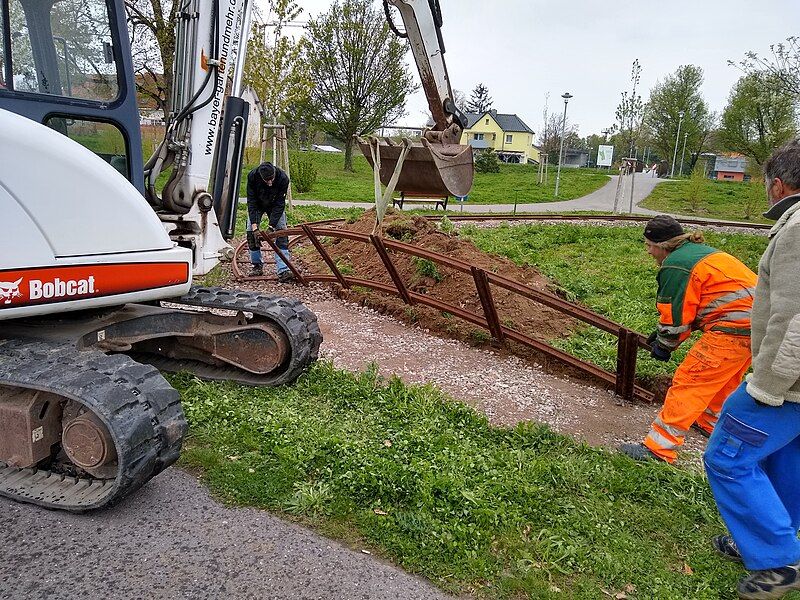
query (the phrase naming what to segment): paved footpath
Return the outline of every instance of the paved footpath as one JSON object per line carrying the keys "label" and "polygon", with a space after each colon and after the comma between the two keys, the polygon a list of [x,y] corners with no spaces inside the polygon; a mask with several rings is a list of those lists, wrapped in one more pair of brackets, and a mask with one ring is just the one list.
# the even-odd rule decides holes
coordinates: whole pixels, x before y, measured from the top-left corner
{"label": "paved footpath", "polygon": [[[464,205],[454,201],[448,203],[449,210],[467,213],[501,213],[522,212],[531,213],[554,212],[591,211],[612,212],[617,191],[619,175],[611,176],[608,183],[601,188],[581,198],[565,201],[541,203],[511,204],[470,204],[468,200]],[[665,182],[669,184],[670,180],[655,178],[648,174],[637,174],[635,178],[633,200],[634,212],[638,214],[658,214],[655,212],[638,206],[651,192],[656,185]],[[293,204],[298,206],[317,205],[334,208],[357,207],[368,209],[375,205],[371,202],[348,202],[305,200],[294,200]],[[630,204],[630,183],[626,183],[624,198],[620,199],[618,211],[627,214]],[[414,203],[414,208],[435,208],[434,202],[429,206],[423,203]]]}
{"label": "paved footpath", "polygon": [[430,584],[370,555],[346,547],[258,509],[227,508],[212,499],[206,489],[187,473],[172,467],[116,507],[82,515],[53,511],[0,499],[0,600],[43,598],[56,600],[267,599],[428,599],[445,600],[449,597]]}

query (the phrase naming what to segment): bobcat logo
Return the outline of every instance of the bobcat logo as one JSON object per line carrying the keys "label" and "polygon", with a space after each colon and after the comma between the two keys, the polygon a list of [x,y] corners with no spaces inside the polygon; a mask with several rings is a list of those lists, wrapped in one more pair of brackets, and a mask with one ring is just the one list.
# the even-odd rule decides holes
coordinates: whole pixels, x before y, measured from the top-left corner
{"label": "bobcat logo", "polygon": [[13,298],[22,296],[19,290],[19,286],[23,278],[19,278],[16,282],[0,282],[0,299],[2,299],[4,304],[10,304]]}

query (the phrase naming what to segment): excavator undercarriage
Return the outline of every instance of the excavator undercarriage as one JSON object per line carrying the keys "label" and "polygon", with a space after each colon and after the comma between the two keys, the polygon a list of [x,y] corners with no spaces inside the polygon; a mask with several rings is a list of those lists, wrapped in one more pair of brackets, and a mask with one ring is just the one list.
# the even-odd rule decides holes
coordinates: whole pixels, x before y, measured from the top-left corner
{"label": "excavator undercarriage", "polygon": [[187,426],[178,394],[154,367],[169,371],[190,371],[205,379],[224,379],[252,385],[278,385],[291,382],[317,357],[322,337],[315,316],[299,301],[242,291],[195,287],[186,296],[158,304],[135,304],[99,311],[25,319],[6,324],[0,339],[0,494],[50,508],[85,511],[114,503],[177,460]]}

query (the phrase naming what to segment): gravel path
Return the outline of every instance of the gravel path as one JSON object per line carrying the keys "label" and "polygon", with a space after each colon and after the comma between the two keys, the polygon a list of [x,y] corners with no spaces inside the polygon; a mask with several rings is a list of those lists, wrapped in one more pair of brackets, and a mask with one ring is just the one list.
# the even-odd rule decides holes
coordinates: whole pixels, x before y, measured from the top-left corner
{"label": "gravel path", "polygon": [[[658,406],[638,403],[624,403],[609,391],[586,382],[548,373],[541,365],[530,363],[522,359],[472,347],[459,341],[443,338],[419,327],[413,327],[368,308],[338,300],[327,286],[312,284],[307,287],[263,282],[253,287],[268,293],[279,293],[298,298],[317,314],[324,337],[320,356],[330,359],[337,367],[354,371],[364,370],[370,363],[376,362],[382,375],[398,375],[406,383],[434,384],[455,398],[465,402],[485,413],[493,424],[507,426],[530,420],[548,424],[555,430],[594,445],[616,447],[619,443],[641,441],[657,412]],[[689,436],[685,447],[689,461],[694,462],[705,441],[697,436]]]}

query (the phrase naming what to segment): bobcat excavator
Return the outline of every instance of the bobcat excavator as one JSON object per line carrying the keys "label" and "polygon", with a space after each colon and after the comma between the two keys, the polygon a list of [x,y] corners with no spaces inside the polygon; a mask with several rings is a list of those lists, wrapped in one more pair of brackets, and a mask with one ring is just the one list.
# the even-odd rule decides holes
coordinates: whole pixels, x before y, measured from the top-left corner
{"label": "bobcat excavator", "polygon": [[[0,495],[50,508],[81,512],[109,505],[135,490],[177,460],[187,427],[178,394],[156,370],[189,371],[204,379],[230,380],[251,385],[290,384],[317,357],[322,337],[314,314],[296,300],[234,290],[193,286],[191,277],[206,274],[232,250],[226,241],[233,237],[248,110],[240,95],[251,8],[248,0],[181,0],[176,36],[173,95],[165,137],[146,164],[143,160],[133,65],[122,0],[0,0],[0,203],[4,224],[0,241]],[[438,1],[392,0],[411,8],[402,18],[438,15]],[[405,23],[413,45],[430,35]],[[452,101],[446,96],[444,120],[452,119]],[[427,145],[446,145],[432,136]]]}

